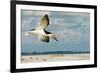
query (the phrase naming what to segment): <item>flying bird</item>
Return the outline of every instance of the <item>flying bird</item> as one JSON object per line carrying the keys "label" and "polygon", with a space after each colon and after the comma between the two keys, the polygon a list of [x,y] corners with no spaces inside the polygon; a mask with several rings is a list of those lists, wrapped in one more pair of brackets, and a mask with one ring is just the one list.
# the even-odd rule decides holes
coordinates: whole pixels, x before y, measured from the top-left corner
{"label": "flying bird", "polygon": [[31,29],[31,30],[25,32],[25,35],[33,35],[31,34],[37,35],[37,36],[41,41],[45,42],[49,42],[50,37],[51,38],[57,41],[58,41],[58,40],[55,35],[56,34],[46,31],[46,29],[49,24],[49,18],[47,14],[45,14],[43,18],[41,20],[39,24],[35,29]]}

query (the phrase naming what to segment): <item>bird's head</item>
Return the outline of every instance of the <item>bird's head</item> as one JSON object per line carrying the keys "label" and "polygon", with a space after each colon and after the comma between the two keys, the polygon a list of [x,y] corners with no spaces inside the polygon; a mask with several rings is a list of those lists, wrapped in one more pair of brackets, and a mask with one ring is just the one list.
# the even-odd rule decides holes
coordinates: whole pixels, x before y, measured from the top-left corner
{"label": "bird's head", "polygon": [[57,36],[56,38],[55,34],[51,34],[51,38],[52,38],[57,41],[58,41]]}

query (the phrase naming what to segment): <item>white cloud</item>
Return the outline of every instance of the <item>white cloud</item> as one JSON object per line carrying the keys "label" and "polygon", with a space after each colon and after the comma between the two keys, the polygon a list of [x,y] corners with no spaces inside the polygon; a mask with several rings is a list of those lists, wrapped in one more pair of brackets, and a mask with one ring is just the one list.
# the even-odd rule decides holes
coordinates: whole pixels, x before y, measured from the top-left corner
{"label": "white cloud", "polygon": [[[59,40],[60,39],[60,40],[66,40],[66,41],[75,41],[75,40],[80,40],[81,37],[82,35],[82,32],[78,30],[75,30],[75,28],[80,29],[82,26],[81,26],[82,24],[77,24],[78,22],[76,21],[77,23],[71,22],[71,23],[68,23],[68,22],[63,22],[67,20],[63,18],[57,18],[55,19],[55,18],[51,18],[51,21],[52,22],[51,25],[49,27],[51,29],[50,31],[54,32]],[[70,19],[68,19],[69,21]],[[79,23],[80,23],[80,22]],[[51,27],[51,28],[50,27]],[[70,28],[69,27],[70,27]],[[71,27],[72,27],[72,28]]]}
{"label": "white cloud", "polygon": [[31,23],[34,19],[35,18],[30,18],[26,19],[23,19],[22,22],[22,29],[26,30],[30,28],[32,28]]}
{"label": "white cloud", "polygon": [[68,29],[63,29],[65,30],[57,31],[56,30],[56,34],[59,39],[65,40],[67,37],[67,40],[79,40],[81,37],[82,33],[80,32]]}
{"label": "white cloud", "polygon": [[[82,34],[81,30],[80,28],[84,26],[86,26],[84,28],[88,27],[90,25],[86,25],[88,24],[86,23],[90,21],[85,21],[84,18],[89,18],[89,13],[79,13],[65,12],[66,13],[62,12],[61,13],[64,17],[64,15],[68,15],[68,17],[66,16],[65,18],[58,16],[57,18],[55,14],[52,18],[52,16],[50,14],[54,15],[52,14],[54,13],[47,11],[35,11],[29,10],[31,11],[27,10],[22,12],[24,13],[23,14],[28,16],[32,16],[32,18],[35,18],[33,17],[34,15],[38,16],[36,15],[43,16],[45,14],[46,14],[50,15],[50,24],[48,27],[48,29],[52,32],[53,32],[57,35],[58,39],[63,39],[64,41],[67,37],[68,40],[79,40],[81,38]],[[31,23],[32,20],[33,22],[33,19],[29,19],[30,20],[26,20],[25,23]],[[32,27],[30,26],[26,24],[27,25],[23,25],[28,28],[28,27]],[[78,29],[80,29],[79,31],[76,31],[75,28]],[[40,20],[39,21],[42,19],[38,18],[36,18]],[[36,26],[38,24],[37,22]]]}
{"label": "white cloud", "polygon": [[22,14],[29,16],[33,16],[36,15],[41,16],[46,14],[50,15],[51,12],[47,11],[38,11],[26,10],[22,10]]}
{"label": "white cloud", "polygon": [[89,17],[89,14],[91,13],[85,12],[63,12],[59,14],[64,15],[73,16],[82,17]]}

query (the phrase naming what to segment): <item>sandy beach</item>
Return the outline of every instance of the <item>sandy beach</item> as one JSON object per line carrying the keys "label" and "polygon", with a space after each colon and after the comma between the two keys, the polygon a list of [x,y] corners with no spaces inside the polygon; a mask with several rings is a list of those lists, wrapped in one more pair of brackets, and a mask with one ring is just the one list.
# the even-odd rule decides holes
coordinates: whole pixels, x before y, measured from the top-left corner
{"label": "sandy beach", "polygon": [[89,60],[90,58],[90,54],[52,54],[50,55],[25,55],[21,57],[21,62],[24,63],[37,62],[45,62],[46,60],[46,62],[59,61],[69,61],[82,60]]}

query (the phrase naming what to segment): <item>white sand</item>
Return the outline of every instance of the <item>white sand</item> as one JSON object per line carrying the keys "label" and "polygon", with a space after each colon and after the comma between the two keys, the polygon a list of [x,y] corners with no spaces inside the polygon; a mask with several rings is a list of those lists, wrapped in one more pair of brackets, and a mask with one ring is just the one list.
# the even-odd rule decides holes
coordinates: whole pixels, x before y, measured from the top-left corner
{"label": "white sand", "polygon": [[50,61],[48,62],[53,61],[69,61],[82,60],[89,60],[90,59],[90,55],[88,54],[53,54],[51,55],[34,55],[26,56],[22,56],[21,61],[23,63],[35,62],[39,62]]}

